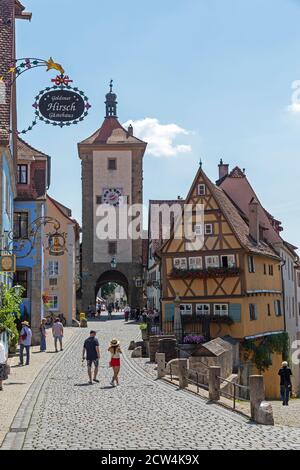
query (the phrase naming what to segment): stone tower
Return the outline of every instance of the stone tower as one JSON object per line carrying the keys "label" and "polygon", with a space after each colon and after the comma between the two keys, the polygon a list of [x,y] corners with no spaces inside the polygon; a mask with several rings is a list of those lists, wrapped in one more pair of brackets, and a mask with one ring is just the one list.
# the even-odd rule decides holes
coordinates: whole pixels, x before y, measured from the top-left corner
{"label": "stone tower", "polygon": [[[82,310],[86,311],[90,303],[94,304],[99,288],[109,282],[115,282],[125,288],[129,302],[132,307],[141,307],[143,299],[142,274],[142,239],[133,239],[128,237],[120,236],[120,223],[119,215],[126,205],[130,207],[135,204],[143,205],[143,159],[147,144],[133,136],[132,125],[127,130],[122,127],[117,118],[117,96],[113,91],[111,82],[110,91],[106,96],[106,115],[102,126],[92,136],[78,144],[79,157],[82,163],[82,207],[83,211],[82,228]],[[99,235],[98,227],[103,217],[99,216],[99,210],[103,209],[112,210],[116,214],[117,228],[115,237],[107,239]],[[129,217],[129,223],[134,219]]]}

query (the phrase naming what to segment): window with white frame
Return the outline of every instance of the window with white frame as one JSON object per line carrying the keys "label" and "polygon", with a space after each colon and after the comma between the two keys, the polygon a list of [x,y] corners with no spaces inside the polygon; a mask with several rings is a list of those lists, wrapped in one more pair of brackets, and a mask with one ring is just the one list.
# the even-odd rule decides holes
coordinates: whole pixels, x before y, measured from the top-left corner
{"label": "window with white frame", "polygon": [[192,316],[193,311],[192,308],[192,304],[181,304],[180,307],[180,311],[182,315],[188,315]]}
{"label": "window with white frame", "polygon": [[206,185],[204,184],[199,184],[198,187],[198,196],[205,196],[206,194]]}
{"label": "window with white frame", "polygon": [[189,260],[189,269],[193,270],[202,269],[203,266],[202,262],[202,258],[200,257],[190,257]]}
{"label": "window with white frame", "polygon": [[227,304],[215,304],[214,307],[214,315],[219,316],[228,316],[229,314],[229,305]]}
{"label": "window with white frame", "polygon": [[59,275],[59,262],[57,261],[48,261],[48,276],[51,277],[55,277]]}
{"label": "window with white frame", "polygon": [[216,268],[220,267],[220,265],[219,256],[208,256],[205,258],[206,268]]}
{"label": "window with white frame", "polygon": [[221,258],[221,266],[225,268],[229,268],[236,267],[236,260],[235,255],[222,255]]}
{"label": "window with white frame", "polygon": [[174,261],[174,268],[184,270],[188,269],[187,268],[187,258],[175,258]]}
{"label": "window with white frame", "polygon": [[197,304],[196,307],[196,315],[200,316],[205,315],[210,315],[210,305],[208,304]]}
{"label": "window with white frame", "polygon": [[205,224],[205,235],[213,235],[214,233],[214,229],[213,224]]}
{"label": "window with white frame", "polygon": [[203,234],[203,224],[195,224],[194,228],[194,232],[196,236],[202,236]]}
{"label": "window with white frame", "polygon": [[59,308],[59,299],[57,295],[48,295],[48,309],[51,310],[58,310]]}

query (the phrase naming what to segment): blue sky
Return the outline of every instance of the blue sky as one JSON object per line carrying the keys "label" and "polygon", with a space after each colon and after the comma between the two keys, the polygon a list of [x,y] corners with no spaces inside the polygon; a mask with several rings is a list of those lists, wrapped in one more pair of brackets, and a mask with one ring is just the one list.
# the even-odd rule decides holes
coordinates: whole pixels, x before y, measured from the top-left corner
{"label": "blue sky", "polygon": [[[217,166],[221,157],[232,167],[236,165],[246,169],[248,177],[266,209],[283,222],[285,229],[284,238],[300,247],[300,224],[299,185],[300,177],[300,106],[291,111],[292,83],[300,79],[300,0],[154,0],[150,2],[134,0],[108,2],[99,0],[23,0],[26,9],[33,13],[32,23],[18,21],[17,36],[17,57],[54,58],[64,66],[76,85],[87,93],[93,106],[88,117],[81,125],[63,130],[41,124],[25,137],[27,141],[52,156],[52,181],[50,194],[72,209],[74,217],[81,221],[81,182],[80,163],[77,152],[77,144],[101,125],[104,115],[104,96],[108,89],[109,79],[114,78],[119,103],[118,114],[121,122],[138,121],[136,128],[153,138],[144,163],[144,200],[186,196],[202,157],[205,172],[212,180],[217,179]],[[25,73],[18,81],[19,128],[28,126],[33,112],[31,106],[36,92],[46,87],[53,76],[42,70]]]}

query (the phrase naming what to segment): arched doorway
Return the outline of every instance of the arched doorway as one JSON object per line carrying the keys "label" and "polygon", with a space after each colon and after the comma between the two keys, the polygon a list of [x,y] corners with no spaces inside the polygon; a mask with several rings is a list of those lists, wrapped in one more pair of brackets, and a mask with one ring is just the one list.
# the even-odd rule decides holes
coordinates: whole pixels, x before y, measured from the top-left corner
{"label": "arched doorway", "polygon": [[95,296],[96,300],[103,297],[105,301],[106,299],[106,304],[110,304],[118,306],[124,307],[128,301],[129,297],[129,283],[127,278],[124,274],[119,271],[114,270],[110,270],[103,273],[97,280],[95,288]]}

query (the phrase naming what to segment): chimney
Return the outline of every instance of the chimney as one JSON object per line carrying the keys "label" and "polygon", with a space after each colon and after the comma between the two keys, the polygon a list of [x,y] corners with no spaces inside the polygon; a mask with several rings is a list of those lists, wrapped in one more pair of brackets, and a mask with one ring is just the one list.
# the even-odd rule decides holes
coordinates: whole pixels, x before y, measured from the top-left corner
{"label": "chimney", "polygon": [[229,172],[229,164],[224,164],[222,159],[220,160],[219,169],[219,179],[221,179],[227,176],[228,176]]}
{"label": "chimney", "polygon": [[128,136],[133,136],[133,126],[130,124],[128,128]]}
{"label": "chimney", "polygon": [[259,222],[258,209],[259,205],[258,201],[254,198],[250,201],[249,206],[249,234],[252,239],[257,243],[258,243],[260,239],[259,232]]}

